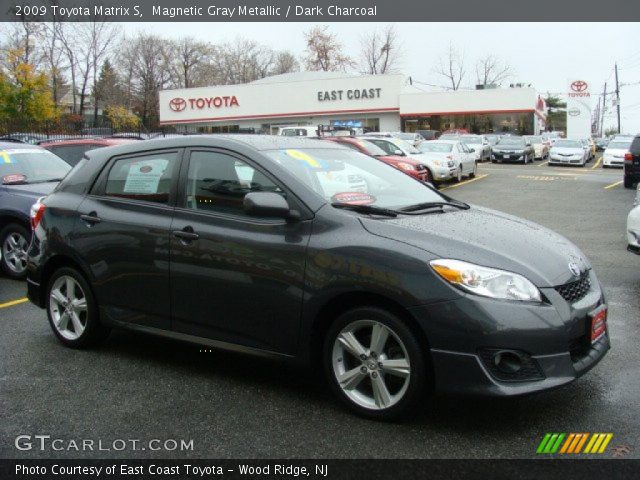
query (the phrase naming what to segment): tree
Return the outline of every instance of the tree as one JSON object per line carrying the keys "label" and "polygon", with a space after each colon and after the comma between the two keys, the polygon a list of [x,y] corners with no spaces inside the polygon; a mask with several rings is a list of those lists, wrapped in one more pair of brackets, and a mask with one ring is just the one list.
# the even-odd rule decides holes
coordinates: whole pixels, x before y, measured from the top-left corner
{"label": "tree", "polygon": [[545,99],[548,109],[546,123],[546,128],[553,131],[566,131],[567,119],[566,106],[568,105],[560,97],[552,95],[548,93]]}
{"label": "tree", "polygon": [[172,55],[168,62],[168,66],[170,70],[171,80],[172,86],[176,88],[188,88],[206,85],[207,79],[204,73],[210,63],[215,50],[213,46],[207,43],[196,40],[190,37],[184,37],[176,41],[172,42],[171,47]]}
{"label": "tree", "polygon": [[466,75],[464,53],[459,52],[453,44],[450,44],[448,53],[446,58],[440,57],[438,65],[435,69],[435,73],[445,78],[447,83],[446,88],[453,90],[458,90]]}
{"label": "tree", "polygon": [[328,26],[317,26],[304,33],[306,44],[306,57],[305,62],[308,70],[317,71],[345,71],[354,65],[353,60],[342,52],[342,45],[339,43],[334,35],[328,32]]}
{"label": "tree", "polygon": [[300,65],[298,61],[292,53],[287,51],[281,51],[276,53],[273,67],[270,73],[271,75],[275,75],[288,73],[295,72],[300,70]]}
{"label": "tree", "polygon": [[383,74],[395,72],[395,68],[400,59],[400,47],[398,44],[397,32],[393,26],[389,26],[382,31],[375,30],[366,35],[361,38],[361,56],[364,67],[362,73],[369,74]]}
{"label": "tree", "polygon": [[119,105],[110,105],[105,110],[105,115],[109,120],[113,129],[116,131],[130,131],[138,129],[140,125],[140,119],[124,107]]}
{"label": "tree", "polygon": [[498,85],[503,81],[512,76],[512,69],[509,63],[500,61],[496,56],[489,54],[477,61],[476,66],[476,72],[477,84],[486,87],[492,85]]}
{"label": "tree", "polygon": [[107,59],[103,64],[98,79],[94,82],[93,91],[93,95],[96,106],[100,103],[105,108],[111,105],[122,105],[123,101],[124,93],[117,74],[110,61]]}
{"label": "tree", "polygon": [[0,72],[0,118],[9,119],[26,122],[39,122],[54,119],[58,114],[49,89],[49,79],[45,74],[36,72],[32,64],[19,60],[27,58],[22,50],[9,50],[6,55],[8,64],[15,65],[9,76]]}

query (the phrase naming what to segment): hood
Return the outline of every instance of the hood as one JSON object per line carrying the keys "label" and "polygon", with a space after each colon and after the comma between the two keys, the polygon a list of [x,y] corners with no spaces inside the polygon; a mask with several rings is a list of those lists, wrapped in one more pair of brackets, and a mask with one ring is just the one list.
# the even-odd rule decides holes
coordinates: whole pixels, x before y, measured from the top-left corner
{"label": "hood", "polygon": [[372,234],[396,240],[424,250],[439,258],[457,259],[484,266],[497,268],[523,275],[539,287],[550,287],[564,284],[577,278],[569,270],[569,262],[575,262],[582,271],[591,268],[589,261],[579,249],[564,237],[542,226],[514,216],[481,207],[473,206],[468,210],[459,210],[416,216],[400,216],[396,218],[381,220],[366,218],[361,220],[365,229]]}
{"label": "hood", "polygon": [[3,185],[7,193],[18,195],[24,197],[32,197],[34,200],[40,197],[45,196],[50,194],[58,184],[58,182],[46,182],[44,183],[38,183],[22,185]]}
{"label": "hood", "polygon": [[394,163],[403,162],[409,163],[413,163],[413,159],[411,157],[407,157],[394,155],[387,155],[381,156],[383,155],[379,156],[374,157],[385,161],[390,161]]}
{"label": "hood", "polygon": [[559,148],[555,147],[551,149],[551,153],[559,154],[580,155],[584,153],[584,149],[580,147],[572,148],[567,147]]}
{"label": "hood", "polygon": [[524,146],[514,145],[513,146],[503,145],[497,145],[493,147],[494,152],[495,151],[509,151],[507,152],[516,151],[522,151],[526,149],[528,147]]}

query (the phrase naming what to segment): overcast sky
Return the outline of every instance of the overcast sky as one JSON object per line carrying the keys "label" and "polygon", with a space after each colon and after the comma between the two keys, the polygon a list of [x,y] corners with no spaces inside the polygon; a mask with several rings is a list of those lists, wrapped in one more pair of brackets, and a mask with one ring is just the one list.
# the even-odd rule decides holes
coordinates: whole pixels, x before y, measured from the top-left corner
{"label": "overcast sky", "polygon": [[[491,53],[510,63],[516,75],[506,83],[519,82],[531,84],[540,92],[564,93],[569,78],[586,80],[591,86],[592,92],[602,92],[606,80],[610,91],[614,84],[613,65],[618,60],[620,84],[635,84],[621,87],[622,130],[631,133],[640,133],[640,23],[397,23],[396,27],[402,46],[403,55],[399,70],[415,80],[430,84],[445,84],[433,71],[440,57],[446,53],[451,42],[464,52],[468,70],[467,87],[475,83],[475,63],[478,58]],[[303,33],[315,25],[314,23],[124,23],[126,32],[131,33],[141,30],[169,37],[189,36],[214,43],[223,43],[239,36],[253,39],[276,49],[288,49],[301,58],[305,48]],[[363,34],[376,28],[383,29],[388,24],[366,23],[334,23],[329,25],[331,31],[337,35],[349,55],[357,57],[360,50],[360,39]],[[615,126],[615,112],[611,108],[605,119],[605,126]],[[598,100],[593,97],[593,108]]]}

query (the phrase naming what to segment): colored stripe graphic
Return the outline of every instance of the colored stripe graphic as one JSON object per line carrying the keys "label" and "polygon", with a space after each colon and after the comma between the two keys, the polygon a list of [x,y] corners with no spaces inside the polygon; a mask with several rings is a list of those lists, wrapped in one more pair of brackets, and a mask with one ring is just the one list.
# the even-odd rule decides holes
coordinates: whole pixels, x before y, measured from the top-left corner
{"label": "colored stripe graphic", "polygon": [[567,434],[563,433],[546,433],[536,451],[537,454],[578,454],[582,453],[589,454],[601,454],[605,452],[606,448],[613,437],[613,433],[571,433]]}

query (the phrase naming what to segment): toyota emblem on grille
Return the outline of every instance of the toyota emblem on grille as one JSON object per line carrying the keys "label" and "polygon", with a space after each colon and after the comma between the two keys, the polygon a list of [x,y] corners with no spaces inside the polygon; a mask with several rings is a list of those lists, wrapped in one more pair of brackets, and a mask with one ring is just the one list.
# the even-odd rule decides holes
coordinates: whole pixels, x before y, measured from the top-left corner
{"label": "toyota emblem on grille", "polygon": [[579,277],[581,273],[581,271],[579,267],[576,263],[572,262],[571,261],[568,265],[568,267],[571,272],[574,276]]}

